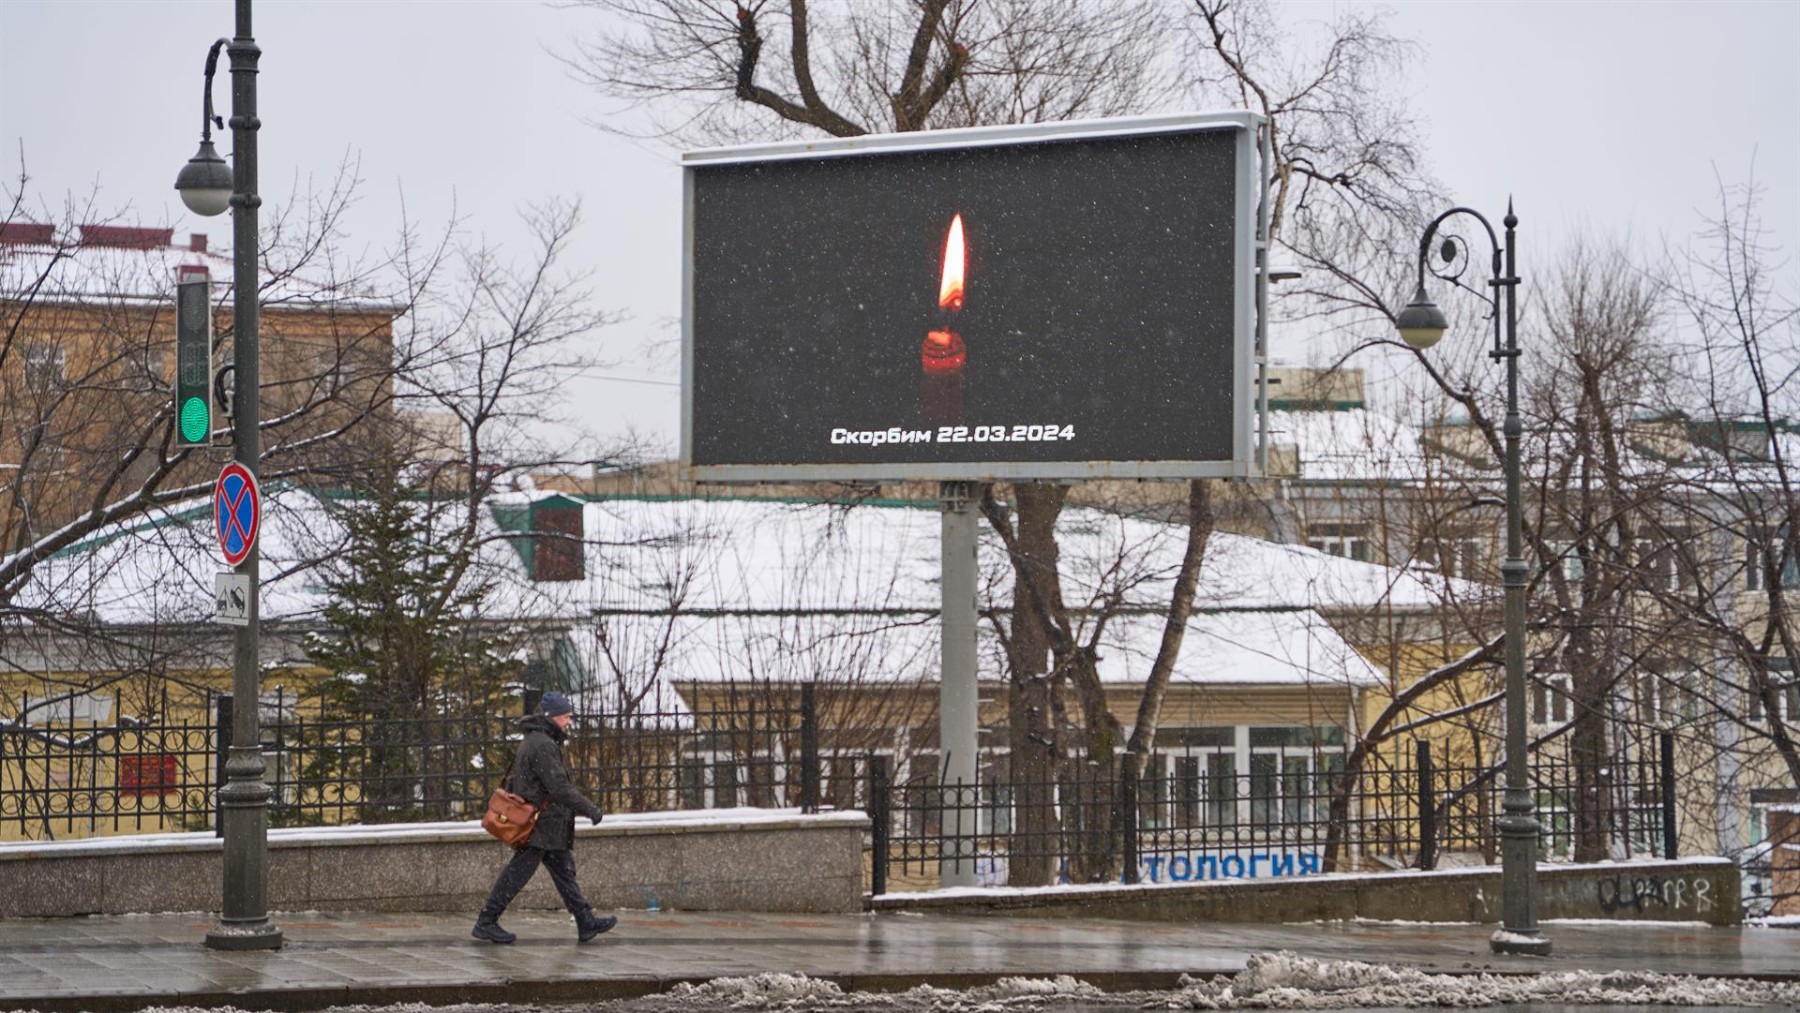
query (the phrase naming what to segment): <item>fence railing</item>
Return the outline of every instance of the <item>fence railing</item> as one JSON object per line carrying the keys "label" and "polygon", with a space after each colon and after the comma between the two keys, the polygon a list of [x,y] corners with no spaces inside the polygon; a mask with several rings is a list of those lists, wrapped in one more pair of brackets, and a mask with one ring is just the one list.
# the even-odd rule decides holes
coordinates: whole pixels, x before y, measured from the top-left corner
{"label": "fence railing", "polygon": [[[264,701],[261,742],[271,799],[267,818],[276,827],[473,819],[508,773],[519,735],[519,711],[510,713],[346,714],[320,697],[297,699],[279,693]],[[818,808],[820,791],[815,699],[810,686],[790,695],[725,694],[718,703],[577,714],[565,752],[573,779],[611,813],[745,806]],[[15,724],[0,726],[0,837],[52,839],[122,833],[216,829],[217,788],[224,783],[224,760],[231,743],[233,699],[222,695],[210,700],[211,720],[143,722],[60,731]]]}
{"label": "fence railing", "polygon": [[[916,886],[934,886],[946,863],[988,885],[1022,882],[1155,882],[1296,876],[1322,872],[1486,864],[1497,861],[1503,778],[1496,768],[1438,762],[1422,744],[1408,764],[1374,759],[1352,781],[1341,766],[1341,755],[1279,757],[1238,774],[1230,752],[1156,758],[1147,776],[1102,776],[1094,765],[1051,779],[1026,780],[998,777],[944,786],[928,776],[893,785],[883,757],[869,758],[868,805],[873,822],[872,885],[881,894],[897,879]],[[1536,756],[1530,767],[1544,860],[1570,860],[1584,842],[1609,858],[1672,857],[1677,853],[1672,736],[1662,732],[1659,750],[1642,760],[1587,764]]]}
{"label": "fence railing", "polygon": [[[875,891],[935,884],[943,862],[968,863],[981,881],[1157,881],[1299,875],[1331,870],[1417,868],[1495,861],[1502,780],[1497,770],[1434,758],[1422,745],[1413,755],[1371,756],[1351,779],[1341,750],[1287,744],[1244,754],[1228,747],[1160,753],[1134,781],[1085,766],[1040,780],[1006,778],[1005,756],[987,757],[982,781],[943,787],[916,758],[903,778],[888,756],[844,751],[845,734],[821,729],[813,689],[787,693],[760,686],[736,692],[724,687],[695,706],[635,707],[619,712],[579,713],[566,752],[573,776],[610,812],[648,812],[699,808],[861,806],[872,816],[871,877]],[[519,702],[507,713],[372,714],[279,695],[263,701],[261,734],[273,827],[473,819],[506,775],[516,746]],[[14,724],[0,726],[0,837],[44,839],[217,827],[215,807],[230,738],[232,700],[214,699],[208,721],[137,722],[65,732]],[[1640,759],[1583,765],[1539,754],[1530,766],[1545,858],[1568,858],[1599,845],[1607,858],[1676,853],[1672,736]]]}

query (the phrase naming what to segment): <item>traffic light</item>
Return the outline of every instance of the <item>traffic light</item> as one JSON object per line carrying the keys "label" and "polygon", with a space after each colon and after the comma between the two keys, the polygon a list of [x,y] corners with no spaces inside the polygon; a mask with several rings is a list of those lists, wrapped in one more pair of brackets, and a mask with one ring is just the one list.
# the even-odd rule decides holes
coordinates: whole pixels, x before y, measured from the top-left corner
{"label": "traffic light", "polygon": [[178,445],[184,447],[210,445],[212,429],[212,361],[213,341],[209,278],[205,273],[189,272],[179,275],[176,290],[177,314],[175,398]]}

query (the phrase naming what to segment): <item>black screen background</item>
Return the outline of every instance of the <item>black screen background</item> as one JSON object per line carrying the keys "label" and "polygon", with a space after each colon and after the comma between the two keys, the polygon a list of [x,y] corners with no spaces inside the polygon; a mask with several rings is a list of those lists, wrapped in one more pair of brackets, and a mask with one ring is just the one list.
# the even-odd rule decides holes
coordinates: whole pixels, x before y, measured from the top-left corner
{"label": "black screen background", "polygon": [[[692,463],[699,465],[1050,461],[1218,461],[1232,458],[1235,131],[1213,130],[975,148],[689,167],[693,174]],[[966,307],[950,319],[968,347],[962,420],[966,425],[1073,425],[1077,438],[1052,442],[864,445],[830,443],[831,429],[922,428],[919,347],[940,316],[936,305],[945,236],[953,214],[962,213],[968,242]]]}

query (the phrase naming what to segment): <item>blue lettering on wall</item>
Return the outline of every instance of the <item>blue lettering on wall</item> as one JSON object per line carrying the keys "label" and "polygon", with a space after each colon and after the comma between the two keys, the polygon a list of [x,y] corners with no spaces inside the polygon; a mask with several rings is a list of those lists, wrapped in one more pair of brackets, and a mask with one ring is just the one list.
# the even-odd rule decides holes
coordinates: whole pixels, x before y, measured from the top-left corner
{"label": "blue lettering on wall", "polygon": [[1239,852],[1160,855],[1146,855],[1141,858],[1139,881],[1148,883],[1204,881],[1225,878],[1280,878],[1318,874],[1322,867],[1321,855],[1315,852],[1257,852]]}

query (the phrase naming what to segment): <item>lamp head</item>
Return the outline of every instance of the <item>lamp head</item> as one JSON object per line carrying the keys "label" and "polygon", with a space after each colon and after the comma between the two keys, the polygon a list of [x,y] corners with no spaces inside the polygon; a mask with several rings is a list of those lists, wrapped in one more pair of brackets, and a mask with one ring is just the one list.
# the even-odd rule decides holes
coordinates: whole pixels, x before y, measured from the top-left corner
{"label": "lamp head", "polygon": [[233,189],[232,171],[218,154],[210,140],[203,140],[196,155],[190,159],[179,173],[175,185],[185,205],[196,214],[209,217],[219,215],[228,209]]}
{"label": "lamp head", "polygon": [[1421,283],[1417,288],[1412,300],[1399,314],[1396,323],[1401,337],[1411,347],[1423,350],[1436,344],[1448,328],[1447,318],[1436,304],[1431,301]]}

